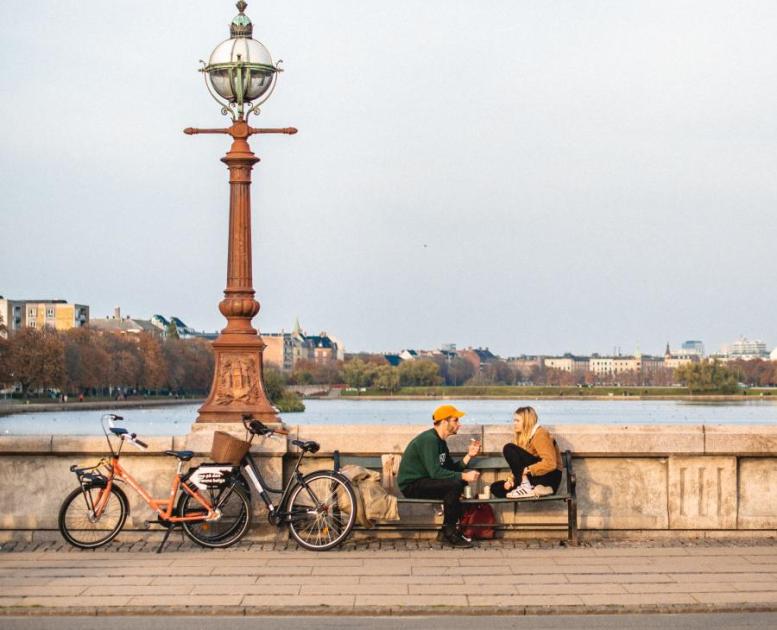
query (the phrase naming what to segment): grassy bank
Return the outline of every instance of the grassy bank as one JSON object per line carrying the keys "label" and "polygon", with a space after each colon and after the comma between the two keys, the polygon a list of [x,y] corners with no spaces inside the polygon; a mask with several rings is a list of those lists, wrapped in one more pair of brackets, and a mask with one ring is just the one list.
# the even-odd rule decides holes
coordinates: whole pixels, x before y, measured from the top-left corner
{"label": "grassy bank", "polygon": [[342,397],[420,397],[453,398],[485,397],[494,398],[585,398],[624,397],[670,399],[680,399],[692,396],[724,396],[732,398],[777,396],[777,389],[746,389],[737,394],[726,394],[715,391],[693,392],[684,387],[607,387],[603,386],[587,387],[520,386],[430,386],[426,387],[404,387],[392,394],[382,390],[373,389],[362,392],[343,390]]}

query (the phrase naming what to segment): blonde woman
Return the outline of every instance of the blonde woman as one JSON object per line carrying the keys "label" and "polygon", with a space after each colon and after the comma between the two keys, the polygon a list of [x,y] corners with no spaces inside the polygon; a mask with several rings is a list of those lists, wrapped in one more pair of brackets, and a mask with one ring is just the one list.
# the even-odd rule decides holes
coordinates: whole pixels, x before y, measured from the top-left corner
{"label": "blonde woman", "polygon": [[507,443],[503,449],[504,456],[512,472],[505,481],[498,481],[491,485],[491,493],[498,498],[518,498],[526,496],[541,496],[555,493],[560,485],[562,473],[562,458],[554,439],[544,427],[539,426],[537,412],[531,407],[519,407],[513,415],[514,443]]}

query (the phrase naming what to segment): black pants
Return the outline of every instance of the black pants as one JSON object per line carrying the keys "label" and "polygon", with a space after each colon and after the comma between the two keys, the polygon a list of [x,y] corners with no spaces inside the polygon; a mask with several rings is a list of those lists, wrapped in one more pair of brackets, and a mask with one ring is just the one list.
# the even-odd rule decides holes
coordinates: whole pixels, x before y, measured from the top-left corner
{"label": "black pants", "polygon": [[[541,461],[539,457],[535,456],[515,444],[509,443],[503,447],[503,454],[508,464],[515,479],[516,486],[520,484],[522,479],[523,470],[527,467]],[[529,482],[533,485],[545,485],[551,487],[555,494],[560,484],[562,475],[560,470],[554,470],[543,475],[536,476],[529,474],[528,476]],[[498,498],[504,498],[507,492],[504,488],[504,479],[491,484],[491,494]]]}
{"label": "black pants", "polygon": [[453,479],[438,480],[427,478],[422,478],[411,483],[402,490],[405,497],[423,499],[438,499],[442,501],[444,509],[443,525],[447,527],[455,527],[460,519],[462,512],[460,497],[466,484],[463,480]]}

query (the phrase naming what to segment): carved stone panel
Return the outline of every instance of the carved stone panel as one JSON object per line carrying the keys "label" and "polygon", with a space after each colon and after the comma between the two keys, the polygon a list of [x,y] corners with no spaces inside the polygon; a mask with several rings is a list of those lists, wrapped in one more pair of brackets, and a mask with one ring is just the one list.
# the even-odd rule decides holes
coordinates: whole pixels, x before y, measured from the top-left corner
{"label": "carved stone panel", "polygon": [[739,462],[739,503],[738,526],[743,529],[770,529],[777,528],[777,458],[769,457],[767,458],[741,458]]}
{"label": "carved stone panel", "polygon": [[667,481],[666,459],[648,458],[584,458],[573,462],[577,480],[578,508],[581,528],[590,529],[666,529],[668,525],[667,500]]}
{"label": "carved stone panel", "polygon": [[672,529],[736,529],[737,501],[736,457],[708,456],[690,457],[670,457],[669,462],[669,505],[670,525]]}
{"label": "carved stone panel", "polygon": [[234,403],[249,404],[256,402],[260,397],[258,362],[257,357],[251,354],[233,353],[221,353],[218,358],[216,385],[214,397],[215,404],[223,406],[230,405]]}

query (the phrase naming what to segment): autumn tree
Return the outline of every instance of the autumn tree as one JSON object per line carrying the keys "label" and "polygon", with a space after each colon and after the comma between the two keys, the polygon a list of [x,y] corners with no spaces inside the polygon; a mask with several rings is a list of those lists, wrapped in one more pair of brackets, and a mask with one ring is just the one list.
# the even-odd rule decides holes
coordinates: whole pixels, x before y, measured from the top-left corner
{"label": "autumn tree", "polygon": [[159,338],[148,333],[141,333],[138,338],[138,346],[141,363],[141,370],[139,384],[142,389],[156,391],[165,386],[167,378],[167,368],[162,348],[162,344]]}
{"label": "autumn tree", "polygon": [[368,363],[360,359],[354,359],[344,364],[342,372],[344,381],[347,386],[353,388],[366,388],[371,387],[377,375],[377,366],[371,363]]}
{"label": "autumn tree", "polygon": [[443,380],[439,373],[439,366],[433,361],[424,359],[418,360],[405,361],[398,367],[400,382],[400,386],[432,386],[442,384]]}
{"label": "autumn tree", "polygon": [[99,389],[105,386],[107,377],[111,364],[111,358],[106,349],[100,334],[86,327],[71,329],[61,334],[62,341],[64,345],[64,355],[66,379],[66,390],[71,393],[82,392],[92,389]]}
{"label": "autumn tree", "polygon": [[181,392],[194,392],[203,393],[208,391],[213,377],[214,363],[214,356],[212,345],[205,339],[195,338],[193,339],[168,339],[162,346],[162,351],[166,367],[167,379],[167,384],[171,390]]}
{"label": "autumn tree", "polygon": [[42,329],[24,328],[16,332],[9,342],[8,355],[8,369],[12,381],[20,383],[23,391],[27,396],[31,391],[46,388],[63,388],[65,384],[65,366],[64,345],[56,331],[46,327]]}
{"label": "autumn tree", "polygon": [[0,315],[0,384],[6,384],[10,382],[9,347],[9,343],[6,338],[7,330],[2,315]]}
{"label": "autumn tree", "polygon": [[397,392],[400,388],[400,378],[398,369],[389,365],[383,365],[375,367],[373,386],[377,389],[391,393]]}
{"label": "autumn tree", "polygon": [[726,366],[715,360],[707,360],[696,363],[689,363],[675,369],[675,380],[688,387],[692,393],[707,392],[735,393],[737,389],[737,381],[735,373]]}

